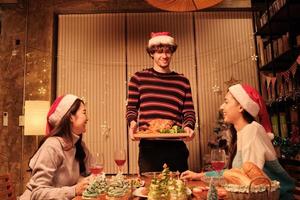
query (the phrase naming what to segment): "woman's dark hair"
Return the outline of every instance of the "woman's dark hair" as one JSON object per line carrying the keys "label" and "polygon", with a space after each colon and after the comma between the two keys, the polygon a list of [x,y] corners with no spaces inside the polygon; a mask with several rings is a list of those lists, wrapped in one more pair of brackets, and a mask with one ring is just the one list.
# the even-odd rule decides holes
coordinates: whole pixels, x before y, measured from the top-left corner
{"label": "woman's dark hair", "polygon": [[[235,156],[237,152],[237,132],[233,125],[231,123],[230,129],[229,129],[231,133],[231,141],[229,149],[229,157],[227,166],[229,169],[232,168],[232,163]],[[253,123],[251,122],[255,121],[254,117],[247,112],[248,111],[243,110],[242,113],[243,118],[249,123]]]}
{"label": "woman's dark hair", "polygon": [[166,48],[170,50],[171,53],[174,53],[176,51],[177,47],[176,43],[175,45],[167,45],[159,44],[161,45],[156,45],[149,47],[146,48],[146,50],[150,57],[152,57],[151,55],[155,53],[157,51],[161,49],[162,49]]}
{"label": "woman's dark hair", "polygon": [[[85,103],[80,99],[76,99],[75,101],[67,112],[60,121],[58,125],[50,132],[50,134],[45,136],[41,141],[38,148],[39,149],[44,142],[50,137],[57,136],[62,138],[66,141],[71,144],[73,144],[73,139],[71,131],[71,122],[70,120],[71,116],[76,114],[76,113],[80,107],[81,103]],[[77,141],[75,145],[76,149],[75,159],[79,162],[80,168],[80,173],[85,173],[86,170],[84,162],[86,155],[82,145],[82,135],[80,135],[80,137],[78,141]],[[69,149],[64,149],[66,150],[70,149],[68,148]],[[72,148],[72,146],[69,147]]]}

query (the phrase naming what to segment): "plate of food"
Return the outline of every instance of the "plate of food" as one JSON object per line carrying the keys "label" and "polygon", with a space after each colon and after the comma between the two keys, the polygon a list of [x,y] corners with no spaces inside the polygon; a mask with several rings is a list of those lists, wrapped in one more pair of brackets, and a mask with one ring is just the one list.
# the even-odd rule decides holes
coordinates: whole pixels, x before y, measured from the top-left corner
{"label": "plate of food", "polygon": [[[198,199],[205,199],[207,198],[207,194],[209,190],[209,187],[207,186],[197,186],[192,189],[193,196],[194,196]],[[227,193],[225,189],[221,187],[216,187],[218,195],[218,199],[226,199]]]}
{"label": "plate of food", "polygon": [[148,178],[152,178],[160,174],[162,172],[143,172],[142,171],[141,176],[144,176]]}
{"label": "plate of food", "polygon": [[132,178],[134,179],[130,179],[130,183],[133,188],[139,188],[144,186],[145,185],[145,181],[140,179],[141,178]]}
{"label": "plate of food", "polygon": [[189,134],[187,133],[176,133],[172,134],[166,133],[168,134],[164,133],[155,133],[149,134],[141,133],[137,133],[133,136],[136,138],[142,138],[140,139],[145,138],[151,139],[158,138],[184,138],[189,136]]}

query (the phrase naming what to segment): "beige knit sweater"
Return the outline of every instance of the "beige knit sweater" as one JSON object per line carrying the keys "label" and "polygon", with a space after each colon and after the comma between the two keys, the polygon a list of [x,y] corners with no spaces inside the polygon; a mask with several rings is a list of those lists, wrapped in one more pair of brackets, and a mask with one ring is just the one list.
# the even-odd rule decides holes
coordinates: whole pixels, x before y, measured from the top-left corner
{"label": "beige knit sweater", "polygon": [[[62,138],[58,137],[52,137],[48,138],[36,153],[30,161],[29,166],[32,170],[31,178],[25,187],[27,188],[20,198],[20,200],[67,200],[71,199],[75,197],[75,186],[80,178],[79,162],[75,158],[76,149],[74,145],[77,142],[79,138],[77,135],[73,135],[73,145],[65,143]],[[89,169],[89,164],[91,159],[91,155],[83,141],[83,145],[86,153],[86,169]]]}

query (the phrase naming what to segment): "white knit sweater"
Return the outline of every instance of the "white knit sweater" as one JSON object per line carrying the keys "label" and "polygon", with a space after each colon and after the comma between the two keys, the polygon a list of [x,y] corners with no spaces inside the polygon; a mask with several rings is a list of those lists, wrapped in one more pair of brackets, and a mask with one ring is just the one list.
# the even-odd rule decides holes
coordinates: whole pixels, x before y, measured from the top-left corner
{"label": "white knit sweater", "polygon": [[[63,200],[67,200],[71,199],[75,197],[75,186],[78,181],[80,177],[79,162],[75,158],[76,149],[74,145],[78,140],[80,138],[76,135],[73,135],[73,145],[69,145],[63,141],[63,139],[59,137],[52,137],[48,138],[36,153],[30,161],[29,166],[32,170],[31,178],[25,187],[27,188],[23,194],[20,198],[20,200]],[[82,144],[86,153],[86,169],[88,169],[91,158],[91,154],[90,154],[83,141]]]}

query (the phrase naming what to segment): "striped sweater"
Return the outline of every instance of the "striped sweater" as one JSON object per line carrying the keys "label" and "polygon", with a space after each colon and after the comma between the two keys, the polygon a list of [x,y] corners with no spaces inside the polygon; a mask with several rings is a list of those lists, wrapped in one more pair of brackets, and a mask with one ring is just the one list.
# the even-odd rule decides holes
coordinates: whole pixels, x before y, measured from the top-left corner
{"label": "striped sweater", "polygon": [[137,121],[139,126],[145,125],[150,121],[157,118],[173,120],[178,126],[194,128],[195,124],[195,114],[192,97],[190,84],[188,79],[182,75],[175,72],[163,73],[156,72],[152,67],[143,71],[137,72],[132,77],[129,83],[127,108],[126,117],[129,124],[133,120]]}

